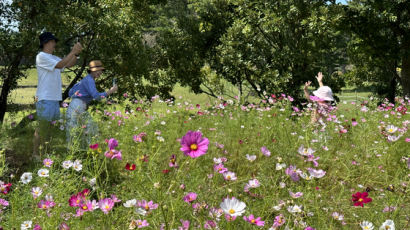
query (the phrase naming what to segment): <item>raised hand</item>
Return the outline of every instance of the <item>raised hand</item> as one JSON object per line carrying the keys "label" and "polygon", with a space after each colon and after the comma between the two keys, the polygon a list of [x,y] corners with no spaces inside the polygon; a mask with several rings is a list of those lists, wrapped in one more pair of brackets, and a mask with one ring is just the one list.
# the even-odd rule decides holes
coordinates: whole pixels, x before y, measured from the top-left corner
{"label": "raised hand", "polygon": [[320,82],[322,81],[323,77],[323,76],[322,72],[319,72],[316,77],[317,81]]}
{"label": "raised hand", "polygon": [[309,81],[305,83],[304,88],[305,89],[306,89],[310,86],[312,82],[310,81]]}
{"label": "raised hand", "polygon": [[322,83],[323,76],[322,72],[319,72],[316,77],[316,78],[318,82],[320,87],[324,86],[323,85],[323,81]]}
{"label": "raised hand", "polygon": [[76,45],[75,43],[72,49],[72,52],[74,52],[74,54],[78,55],[82,50],[83,48],[81,44],[82,43],[77,42]]}

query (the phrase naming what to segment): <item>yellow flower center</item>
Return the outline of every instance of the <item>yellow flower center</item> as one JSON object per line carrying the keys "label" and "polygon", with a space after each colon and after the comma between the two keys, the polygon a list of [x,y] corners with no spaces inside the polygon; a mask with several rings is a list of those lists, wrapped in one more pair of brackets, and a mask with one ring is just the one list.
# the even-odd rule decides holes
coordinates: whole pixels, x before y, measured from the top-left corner
{"label": "yellow flower center", "polygon": [[229,211],[230,214],[234,214],[235,212],[235,210],[231,209]]}
{"label": "yellow flower center", "polygon": [[109,209],[110,208],[108,204],[107,206],[106,204],[105,209]]}
{"label": "yellow flower center", "polygon": [[391,134],[393,131],[393,129],[391,128],[388,130]]}
{"label": "yellow flower center", "polygon": [[44,205],[43,203],[42,208],[45,209],[46,207],[45,203]]}
{"label": "yellow flower center", "polygon": [[390,229],[390,226],[385,226],[385,229]]}
{"label": "yellow flower center", "polygon": [[255,220],[253,219],[252,218],[251,223],[255,223]]}
{"label": "yellow flower center", "polygon": [[147,210],[149,210],[149,207],[146,203],[145,208]]}
{"label": "yellow flower center", "polygon": [[364,200],[361,198],[357,201],[362,202]]}
{"label": "yellow flower center", "polygon": [[365,226],[364,229],[366,229],[366,230],[371,228],[367,227],[369,226]]}
{"label": "yellow flower center", "polygon": [[197,150],[198,148],[197,144],[191,144],[190,147],[191,150]]}
{"label": "yellow flower center", "polygon": [[85,206],[84,204],[83,209],[86,210],[87,208],[86,204]]}
{"label": "yellow flower center", "polygon": [[227,178],[229,181],[231,178],[231,176],[228,175]]}

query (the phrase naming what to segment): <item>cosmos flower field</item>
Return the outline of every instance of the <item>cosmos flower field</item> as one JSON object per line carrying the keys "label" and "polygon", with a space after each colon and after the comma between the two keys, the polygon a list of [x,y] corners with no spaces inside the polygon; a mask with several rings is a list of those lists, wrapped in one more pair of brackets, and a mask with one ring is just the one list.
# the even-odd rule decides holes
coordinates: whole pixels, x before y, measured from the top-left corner
{"label": "cosmos flower field", "polygon": [[53,122],[54,138],[41,149],[41,159],[31,168],[17,174],[2,176],[0,183],[0,227],[7,229],[187,229],[403,229],[410,229],[410,135],[408,131],[410,120],[408,109],[410,100],[399,99],[393,104],[386,101],[379,105],[372,101],[364,101],[360,103],[340,103],[332,113],[316,124],[310,122],[311,113],[309,104],[302,109],[291,106],[293,98],[285,95],[272,95],[256,104],[238,105],[237,101],[220,99],[208,104],[199,104],[184,98],[178,98],[175,102],[154,97],[149,101],[133,101],[126,97],[122,103],[108,106],[90,108],[94,121],[98,121],[99,133],[89,145],[81,145],[81,138],[66,151],[57,145],[64,142],[64,121]]}

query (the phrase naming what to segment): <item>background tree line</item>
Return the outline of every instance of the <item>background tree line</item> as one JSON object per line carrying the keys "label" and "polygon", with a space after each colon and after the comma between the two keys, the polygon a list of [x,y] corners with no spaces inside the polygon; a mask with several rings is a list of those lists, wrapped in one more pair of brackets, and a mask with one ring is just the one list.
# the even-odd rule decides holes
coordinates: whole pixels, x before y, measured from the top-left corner
{"label": "background tree line", "polygon": [[[178,83],[189,88],[196,93],[205,93],[212,96],[224,95],[228,97],[239,96],[242,102],[246,102],[247,92],[262,98],[264,93],[284,93],[293,95],[299,102],[302,96],[301,85],[321,70],[325,75],[325,82],[337,93],[345,84],[369,87],[382,98],[393,100],[395,96],[410,96],[410,2],[405,0],[351,0],[347,5],[337,4],[333,1],[317,0],[279,0],[275,1],[261,0],[252,1],[238,0],[105,0],[92,1],[71,0],[12,0],[0,3],[0,54],[2,66],[0,70],[2,85],[0,100],[0,120],[2,121],[7,108],[8,95],[17,85],[18,80],[24,77],[25,70],[32,67],[38,48],[38,35],[44,30],[51,31],[60,39],[57,55],[65,55],[77,39],[85,46],[77,67],[69,70],[72,81],[69,88],[85,75],[85,68],[91,59],[101,59],[109,72],[100,82],[108,88],[114,75],[117,79],[121,90],[134,97],[150,97],[157,94],[168,98],[174,86]],[[225,81],[237,87],[240,95],[232,95],[226,91]]]}

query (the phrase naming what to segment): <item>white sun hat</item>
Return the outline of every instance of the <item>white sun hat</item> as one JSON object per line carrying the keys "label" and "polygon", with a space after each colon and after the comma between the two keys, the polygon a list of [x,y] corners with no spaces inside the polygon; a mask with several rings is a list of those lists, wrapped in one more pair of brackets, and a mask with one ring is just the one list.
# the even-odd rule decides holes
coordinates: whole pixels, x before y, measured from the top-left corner
{"label": "white sun hat", "polygon": [[313,94],[323,100],[328,101],[334,101],[333,94],[331,88],[327,86],[321,86],[323,87],[319,87],[316,91],[313,91]]}

